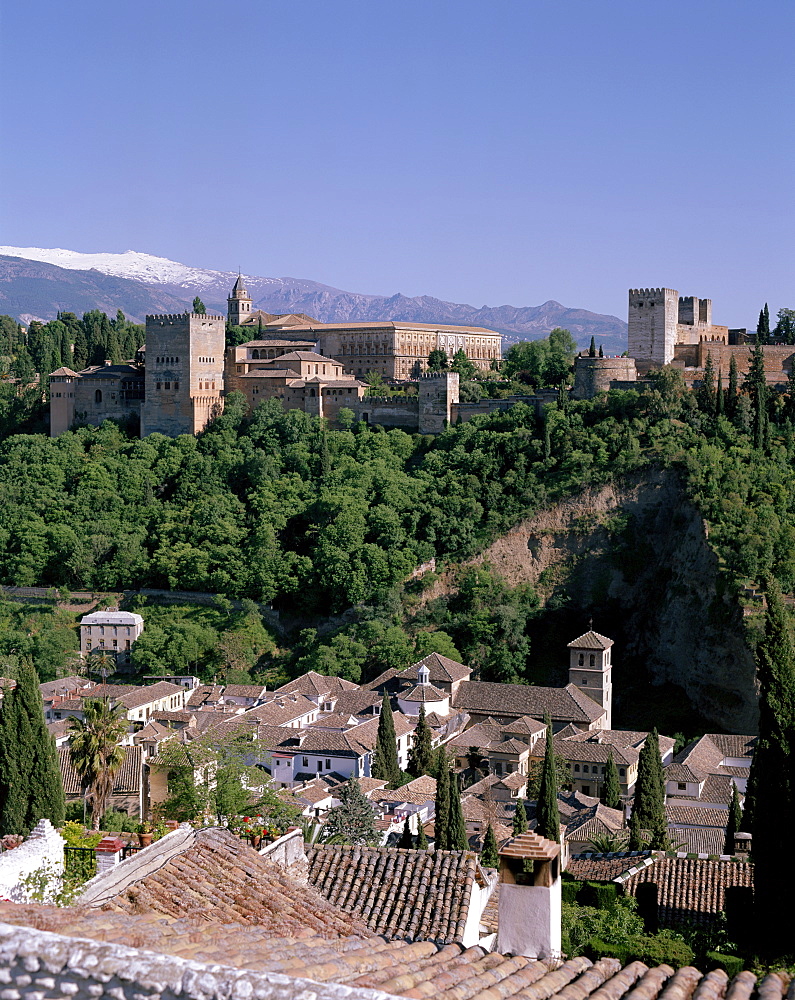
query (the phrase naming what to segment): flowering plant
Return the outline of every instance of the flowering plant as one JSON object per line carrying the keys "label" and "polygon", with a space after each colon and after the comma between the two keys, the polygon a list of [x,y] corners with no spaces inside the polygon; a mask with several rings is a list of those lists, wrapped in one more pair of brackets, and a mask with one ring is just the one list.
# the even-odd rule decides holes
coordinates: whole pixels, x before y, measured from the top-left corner
{"label": "flowering plant", "polygon": [[241,834],[245,836],[260,836],[277,838],[279,834],[278,830],[273,826],[269,826],[264,817],[260,816],[251,817],[247,816],[242,816],[239,828]]}

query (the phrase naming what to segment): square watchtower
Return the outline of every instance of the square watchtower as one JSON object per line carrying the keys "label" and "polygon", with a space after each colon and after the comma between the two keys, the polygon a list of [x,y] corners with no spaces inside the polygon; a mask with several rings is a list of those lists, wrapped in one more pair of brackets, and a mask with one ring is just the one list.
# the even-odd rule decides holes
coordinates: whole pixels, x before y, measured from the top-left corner
{"label": "square watchtower", "polygon": [[604,708],[606,713],[603,729],[612,729],[612,670],[611,651],[614,641],[591,630],[568,644],[570,652],[569,682]]}
{"label": "square watchtower", "polygon": [[141,437],[157,432],[172,437],[181,434],[196,434],[203,430],[211,419],[222,411],[224,353],[225,345],[225,317],[218,315],[187,313],[174,315],[152,315],[146,317],[146,356],[145,401],[142,408]]}

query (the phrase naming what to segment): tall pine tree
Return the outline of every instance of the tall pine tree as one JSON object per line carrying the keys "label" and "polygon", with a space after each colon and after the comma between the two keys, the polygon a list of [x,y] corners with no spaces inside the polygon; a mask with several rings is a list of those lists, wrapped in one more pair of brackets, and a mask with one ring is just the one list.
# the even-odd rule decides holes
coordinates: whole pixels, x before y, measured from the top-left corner
{"label": "tall pine tree", "polygon": [[657,730],[653,729],[640,751],[632,814],[630,820],[630,850],[640,850],[643,845],[642,831],[648,831],[650,836],[649,847],[658,850],[665,849],[667,842],[667,821],[665,809],[665,784]]}
{"label": "tall pine tree", "polygon": [[434,753],[432,743],[432,732],[426,720],[424,705],[420,704],[417,726],[414,731],[412,745],[409,751],[407,769],[414,778],[424,775],[429,775],[433,772],[434,762]]}
{"label": "tall pine tree", "polygon": [[593,358],[597,356],[595,341],[594,335],[591,338],[588,354],[589,357]]}
{"label": "tall pine tree", "polygon": [[557,796],[557,786],[553,738],[551,721],[547,718],[547,730],[546,743],[536,815],[537,816],[536,833],[556,843],[560,842],[560,819]]}
{"label": "tall pine tree", "polygon": [[373,777],[379,779],[387,781],[390,787],[396,788],[400,781],[400,771],[397,753],[396,735],[391,705],[388,695],[384,692],[378,727],[376,744],[371,771]]}
{"label": "tall pine tree", "polygon": [[739,381],[737,361],[734,354],[731,355],[729,369],[729,375],[726,404],[726,411],[728,416],[733,416],[736,408],[737,397]]}
{"label": "tall pine tree", "polygon": [[18,670],[16,687],[11,692],[7,689],[0,708],[0,833],[27,833],[43,818],[47,818],[56,826],[63,825],[65,808],[63,787],[58,759],[53,740],[46,728],[41,694],[36,673],[29,663],[23,661]]}
{"label": "tall pine tree", "polygon": [[358,845],[379,845],[381,837],[375,826],[375,814],[372,806],[362,791],[357,778],[351,777],[340,789],[337,795],[340,801],[340,805],[330,810],[323,828],[322,836],[325,842]]}
{"label": "tall pine tree", "polygon": [[618,770],[613,755],[612,750],[609,750],[602,790],[601,802],[610,808],[618,809],[621,808],[621,790]]}
{"label": "tall pine tree", "polygon": [[776,957],[792,952],[792,936],[788,921],[781,919],[781,901],[787,898],[795,880],[782,860],[788,856],[795,815],[795,653],[790,620],[777,583],[771,579],[766,586],[767,605],[764,636],[757,647],[756,656],[759,687],[759,734],[751,770],[751,795],[747,795],[746,806],[751,798],[752,829],[752,851],[755,862],[754,879],[755,924],[759,935],[759,948],[767,954]]}
{"label": "tall pine tree", "polygon": [[701,384],[697,394],[700,406],[703,412],[711,416],[715,411],[714,367],[710,351],[708,352]]}

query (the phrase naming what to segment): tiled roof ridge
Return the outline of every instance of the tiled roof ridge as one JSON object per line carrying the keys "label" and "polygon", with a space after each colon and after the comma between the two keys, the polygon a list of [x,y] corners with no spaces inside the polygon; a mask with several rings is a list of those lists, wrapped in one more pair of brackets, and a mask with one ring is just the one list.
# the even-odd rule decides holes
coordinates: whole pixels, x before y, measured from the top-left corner
{"label": "tiled roof ridge", "polygon": [[569,648],[607,649],[614,645],[614,641],[592,630],[590,630],[566,645]]}

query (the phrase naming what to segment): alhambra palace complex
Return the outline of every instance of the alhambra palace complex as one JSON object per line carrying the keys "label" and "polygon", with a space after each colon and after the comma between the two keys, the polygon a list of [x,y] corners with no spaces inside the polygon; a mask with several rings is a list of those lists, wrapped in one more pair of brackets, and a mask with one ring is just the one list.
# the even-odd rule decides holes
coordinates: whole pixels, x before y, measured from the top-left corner
{"label": "alhambra palace complex", "polygon": [[[272,315],[255,309],[241,276],[229,294],[227,316],[191,313],[146,316],[146,346],[129,362],[90,367],[78,373],[64,366],[50,375],[51,436],[57,436],[76,423],[97,425],[105,419],[139,420],[141,436],[156,432],[171,436],[199,433],[222,408],[225,393],[242,391],[252,409],[262,400],[278,398],[286,409],[297,409],[335,421],[341,408],[348,408],[362,421],[424,433],[438,433],[450,422],[510,406],[520,399],[539,408],[557,395],[553,393],[460,403],[458,373],[427,373],[427,359],[431,351],[441,349],[450,358],[461,349],[478,368],[486,371],[501,359],[501,335],[489,329],[399,322],[322,324],[303,314]],[[747,331],[712,324],[712,300],[681,296],[668,287],[629,290],[628,357],[576,357],[573,398],[583,399],[610,388],[640,388],[648,371],[669,364],[681,369],[688,385],[699,382],[708,356],[726,382],[732,355],[742,376],[750,362]],[[764,350],[767,379],[771,386],[786,384],[795,349],[790,345],[771,345]],[[415,395],[387,397],[365,396],[367,386],[359,377],[376,372],[388,380],[416,380],[418,389]],[[256,339],[225,350],[226,324],[256,329]]]}

